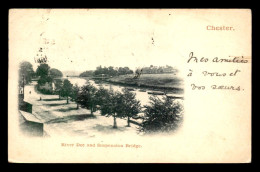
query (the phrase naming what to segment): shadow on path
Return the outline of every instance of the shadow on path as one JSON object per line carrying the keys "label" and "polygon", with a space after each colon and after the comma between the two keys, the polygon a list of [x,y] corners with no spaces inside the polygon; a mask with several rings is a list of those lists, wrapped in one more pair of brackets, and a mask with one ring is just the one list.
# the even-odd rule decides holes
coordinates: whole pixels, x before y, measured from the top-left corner
{"label": "shadow on path", "polygon": [[46,123],[46,124],[59,123],[66,123],[76,121],[81,121],[86,119],[90,119],[97,118],[93,115],[89,114],[84,114],[80,115],[73,115],[60,118],[53,119],[47,122]]}
{"label": "shadow on path", "polygon": [[68,107],[70,108],[63,109],[59,109],[56,111],[63,112],[67,112],[73,110],[78,110],[78,108],[74,107]]}
{"label": "shadow on path", "polygon": [[67,103],[61,103],[59,104],[45,104],[43,105],[51,106],[55,106],[68,105]]}
{"label": "shadow on path", "polygon": [[54,99],[42,99],[42,101],[58,101],[67,100],[65,99],[60,99],[56,98]]}
{"label": "shadow on path", "polygon": [[124,132],[126,129],[126,127],[119,127],[115,129],[112,125],[105,126],[103,125],[97,124],[92,128],[100,132],[107,134],[117,132]]}

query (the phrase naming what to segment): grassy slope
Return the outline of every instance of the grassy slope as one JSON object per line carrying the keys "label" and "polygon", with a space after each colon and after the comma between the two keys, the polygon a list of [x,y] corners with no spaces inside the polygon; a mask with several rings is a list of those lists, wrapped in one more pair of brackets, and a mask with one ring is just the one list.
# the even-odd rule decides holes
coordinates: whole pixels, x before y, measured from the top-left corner
{"label": "grassy slope", "polygon": [[127,75],[116,77],[114,77],[107,80],[110,81],[117,83],[141,85],[145,86],[149,86],[153,87],[153,86],[157,87],[170,88],[178,88],[182,89],[183,87],[183,81],[179,76],[172,74],[142,74],[139,79],[133,79],[133,75]]}

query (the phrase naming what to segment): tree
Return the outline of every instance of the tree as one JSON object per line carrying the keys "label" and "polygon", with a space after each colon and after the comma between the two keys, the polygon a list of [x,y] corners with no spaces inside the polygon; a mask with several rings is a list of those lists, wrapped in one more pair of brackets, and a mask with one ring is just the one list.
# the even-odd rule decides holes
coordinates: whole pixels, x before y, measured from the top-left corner
{"label": "tree", "polygon": [[118,75],[124,75],[125,73],[125,69],[121,67],[119,67],[118,71]]}
{"label": "tree", "polygon": [[51,68],[49,72],[50,72],[50,76],[54,77],[52,78],[58,77],[62,77],[63,75],[61,71],[57,69],[53,68]]}
{"label": "tree", "polygon": [[113,128],[117,128],[117,124],[116,119],[118,117],[122,117],[121,115],[121,111],[120,107],[123,102],[123,95],[119,92],[114,92],[111,88],[108,92],[108,94],[105,101],[104,102],[101,106],[100,110],[101,110],[102,115],[106,115],[106,117],[108,117],[112,116],[114,120],[113,127]]}
{"label": "tree", "polygon": [[77,110],[79,107],[78,101],[79,93],[80,89],[77,84],[76,85],[72,87],[72,89],[71,98],[75,101],[77,105]]}
{"label": "tree", "polygon": [[133,70],[130,70],[129,67],[124,67],[123,69],[124,73],[122,74],[133,74]]}
{"label": "tree", "polygon": [[108,74],[109,69],[106,67],[104,67],[102,71],[102,74]]}
{"label": "tree", "polygon": [[23,83],[23,81],[25,85],[26,84],[30,83],[32,78],[34,75],[33,67],[31,63],[26,61],[25,61],[21,63],[20,62],[19,71],[19,77],[20,83]]}
{"label": "tree", "polygon": [[42,77],[48,76],[50,68],[48,64],[40,64],[36,70],[36,75]]}
{"label": "tree", "polygon": [[[37,86],[39,90],[40,91],[45,94],[51,94],[52,92],[51,81],[52,83],[53,79],[50,75],[49,77],[49,72],[50,66],[49,68],[48,64],[40,64],[36,70],[36,75],[40,77],[38,81],[38,85]],[[40,86],[45,85],[47,83],[48,88],[44,88],[40,89]]]}
{"label": "tree", "polygon": [[49,76],[41,76],[39,80],[37,81],[38,85],[44,85],[46,82],[51,83],[53,80],[53,78]]}
{"label": "tree", "polygon": [[[103,87],[101,87],[96,91],[94,97],[95,95],[95,101],[96,105],[98,105],[100,107],[105,104],[109,96],[109,91]],[[102,113],[101,115],[103,115]]]}
{"label": "tree", "polygon": [[146,133],[157,132],[168,132],[172,131],[177,128],[182,120],[183,114],[183,107],[181,104],[177,103],[170,99],[165,97],[161,101],[158,97],[154,96],[150,96],[150,105],[143,106],[145,107],[145,108],[144,112],[145,114],[142,125],[139,129],[139,131]]}
{"label": "tree", "polygon": [[88,84],[84,85],[81,89],[81,92],[79,93],[77,101],[81,106],[81,107],[86,108],[91,110],[91,115],[93,115],[93,113],[96,109],[96,103],[95,94],[97,90],[94,86],[90,84]]}
{"label": "tree", "polygon": [[117,71],[113,69],[115,68],[113,66],[109,66],[108,69],[108,75],[113,76],[115,76],[117,73]]}
{"label": "tree", "polygon": [[67,97],[67,105],[69,102],[68,98],[71,94],[72,90],[72,86],[73,86],[68,79],[66,79],[63,81],[63,85],[61,91],[61,95],[65,97]]}
{"label": "tree", "polygon": [[59,96],[59,100],[60,99],[62,87],[63,84],[61,79],[56,79],[54,83],[55,85],[55,91],[58,92]]}
{"label": "tree", "polygon": [[88,77],[93,76],[93,71],[84,71],[86,72],[82,72],[79,76],[80,77]]}
{"label": "tree", "polygon": [[133,70],[130,70],[129,67],[122,67],[116,68],[118,67],[114,68],[113,66],[109,66],[108,68],[106,67],[98,66],[94,72],[93,73],[94,75],[98,75],[105,74],[110,76],[123,75],[129,74],[133,74]]}
{"label": "tree", "polygon": [[129,91],[128,89],[124,88],[123,91],[123,103],[121,105],[120,109],[119,109],[122,116],[127,117],[127,126],[130,127],[130,118],[131,118],[136,115],[141,111],[141,108],[140,101],[136,100],[136,94]]}
{"label": "tree", "polygon": [[98,75],[103,73],[101,64],[100,66],[96,67],[96,70],[94,71],[94,75]]}

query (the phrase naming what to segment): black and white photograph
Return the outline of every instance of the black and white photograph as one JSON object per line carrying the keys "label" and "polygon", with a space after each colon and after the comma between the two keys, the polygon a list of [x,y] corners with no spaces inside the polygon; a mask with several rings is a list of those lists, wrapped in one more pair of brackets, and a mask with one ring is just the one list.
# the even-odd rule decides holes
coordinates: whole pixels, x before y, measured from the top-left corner
{"label": "black and white photograph", "polygon": [[[86,163],[133,162],[137,163],[214,162],[247,162],[250,154],[250,81],[251,64],[250,33],[250,10],[186,9],[9,9],[9,78],[8,82],[9,92],[8,114],[10,162],[37,162]],[[228,145],[236,146],[243,139],[241,150],[227,157],[223,155],[233,150]],[[241,14],[240,20],[231,19],[237,12]],[[239,99],[248,99],[247,104],[241,105]],[[215,152],[220,152],[219,158],[215,156]],[[238,125],[242,133],[238,134]],[[30,156],[26,157],[26,151]]]}

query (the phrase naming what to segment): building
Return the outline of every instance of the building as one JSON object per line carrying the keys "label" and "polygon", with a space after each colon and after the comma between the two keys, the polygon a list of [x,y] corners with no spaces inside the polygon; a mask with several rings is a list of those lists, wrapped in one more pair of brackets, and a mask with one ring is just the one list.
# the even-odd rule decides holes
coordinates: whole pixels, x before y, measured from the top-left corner
{"label": "building", "polygon": [[30,136],[37,136],[42,137],[44,133],[44,124],[31,113],[25,111],[19,110],[19,126],[21,130],[25,135]]}
{"label": "building", "polygon": [[32,112],[32,104],[28,103],[29,102],[24,101],[24,84],[23,87],[20,89],[19,90],[18,97],[19,101],[18,119],[19,117],[19,126],[23,134],[27,135],[28,136],[37,136],[42,137],[44,133],[44,124],[38,119],[36,117]]}

